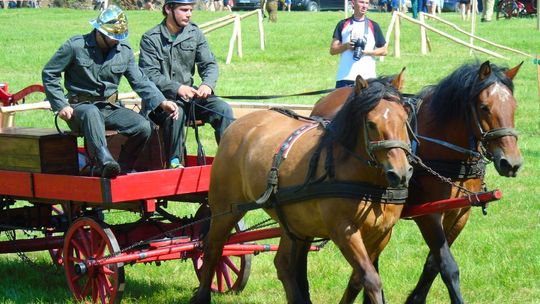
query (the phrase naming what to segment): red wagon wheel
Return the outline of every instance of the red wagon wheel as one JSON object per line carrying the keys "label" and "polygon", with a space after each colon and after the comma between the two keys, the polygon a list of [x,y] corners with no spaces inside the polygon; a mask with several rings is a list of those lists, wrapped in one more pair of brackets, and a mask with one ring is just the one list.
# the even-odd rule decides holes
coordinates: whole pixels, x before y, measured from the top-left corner
{"label": "red wagon wheel", "polygon": [[[217,265],[211,288],[213,292],[219,293],[236,292],[242,291],[245,287],[249,278],[251,267],[251,262],[252,254],[247,255],[229,256],[222,256]],[[196,254],[192,259],[195,271],[199,280],[200,279],[203,262],[202,251],[200,254]],[[209,216],[210,212],[207,205],[203,204],[197,212],[195,216],[195,220],[201,219],[207,216]],[[235,231],[241,231],[245,230],[244,224],[241,219],[235,226]],[[198,232],[202,231],[204,232],[208,230],[201,226],[200,229],[194,229]],[[208,225],[210,221],[206,221],[200,226]]]}
{"label": "red wagon wheel", "polygon": [[63,252],[64,260],[64,267],[67,281],[70,289],[78,301],[89,301],[103,303],[119,303],[121,299],[124,288],[124,273],[123,264],[119,263],[100,266],[90,266],[84,262],[88,260],[98,259],[121,252],[113,232],[106,225],[91,218],[84,217],[75,221],[65,235]]}

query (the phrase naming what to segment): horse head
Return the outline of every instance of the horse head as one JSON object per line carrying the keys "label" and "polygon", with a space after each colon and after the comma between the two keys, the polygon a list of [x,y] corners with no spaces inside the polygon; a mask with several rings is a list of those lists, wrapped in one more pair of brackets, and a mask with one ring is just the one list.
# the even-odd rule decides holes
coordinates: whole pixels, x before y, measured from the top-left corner
{"label": "horse head", "polygon": [[408,161],[407,157],[410,150],[410,144],[406,124],[408,116],[402,101],[400,92],[390,82],[383,78],[364,80],[361,76],[357,76],[353,91],[346,102],[333,120],[331,128],[337,141],[344,146],[345,150],[357,158],[367,160],[366,163],[381,168],[390,187],[407,187],[413,170]]}
{"label": "horse head", "polygon": [[482,148],[487,152],[487,157],[492,160],[497,171],[501,176],[512,177],[516,176],[523,163],[523,159],[517,144],[518,135],[514,128],[514,117],[517,102],[513,95],[513,90],[512,81],[518,72],[523,62],[515,67],[501,73],[487,61],[480,66],[478,77],[479,83],[488,82],[487,86],[479,93],[476,103],[471,110],[477,125],[475,132],[476,136],[479,136]]}

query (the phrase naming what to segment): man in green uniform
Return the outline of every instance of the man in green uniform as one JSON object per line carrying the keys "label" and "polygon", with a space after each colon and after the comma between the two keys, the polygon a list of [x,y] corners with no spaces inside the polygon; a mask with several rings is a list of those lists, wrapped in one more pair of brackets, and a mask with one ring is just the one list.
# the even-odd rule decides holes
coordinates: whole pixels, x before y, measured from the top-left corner
{"label": "man in green uniform", "polygon": [[[95,29],[88,34],[74,36],[64,43],[45,66],[42,72],[42,79],[46,95],[53,109],[61,119],[65,120],[71,129],[82,133],[86,140],[89,155],[96,159],[101,176],[108,178],[117,176],[121,171],[128,172],[132,170],[138,154],[144,146],[151,134],[150,122],[139,114],[116,104],[118,86],[122,75],[126,77],[131,86],[141,97],[149,108],[154,109],[158,107],[169,108],[173,102],[168,102],[160,91],[143,73],[137,65],[131,46],[125,40],[128,36],[127,18],[120,8],[111,5],[90,23]],[[113,159],[108,150],[105,135],[105,128],[115,130],[129,138],[121,150],[118,162]],[[61,85],[62,75],[64,72],[64,85],[67,91],[67,97]],[[172,110],[173,116],[179,114]]]}
{"label": "man in green uniform", "polygon": [[[232,121],[232,109],[228,104],[213,94],[218,78],[218,65],[201,30],[190,21],[195,0],[166,0],[162,10],[164,18],[162,22],[145,33],[141,40],[139,65],[148,76],[169,100],[175,100],[179,108],[179,118],[175,119],[164,109],[154,110],[143,105],[142,113],[147,115],[163,129],[165,146],[170,168],[179,167],[182,160],[184,124],[185,113],[194,112],[197,119],[211,124],[215,131],[215,136],[218,143],[225,129]],[[198,87],[194,85],[195,66],[202,81]]]}

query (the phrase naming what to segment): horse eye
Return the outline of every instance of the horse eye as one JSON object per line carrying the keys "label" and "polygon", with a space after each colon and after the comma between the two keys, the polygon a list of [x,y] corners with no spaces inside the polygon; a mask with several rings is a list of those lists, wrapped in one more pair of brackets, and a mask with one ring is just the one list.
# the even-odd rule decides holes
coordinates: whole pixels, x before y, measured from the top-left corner
{"label": "horse eye", "polygon": [[480,110],[485,113],[489,114],[490,110],[488,106],[484,104],[480,105]]}
{"label": "horse eye", "polygon": [[367,125],[369,129],[374,130],[378,129],[377,128],[377,127],[376,123],[372,122],[373,121],[368,121]]}

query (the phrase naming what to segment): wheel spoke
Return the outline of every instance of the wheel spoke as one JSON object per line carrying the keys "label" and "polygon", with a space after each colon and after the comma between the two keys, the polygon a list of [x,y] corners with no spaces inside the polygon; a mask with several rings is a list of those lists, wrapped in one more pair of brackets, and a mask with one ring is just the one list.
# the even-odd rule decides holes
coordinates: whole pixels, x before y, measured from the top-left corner
{"label": "wheel spoke", "polygon": [[107,245],[105,239],[102,239],[100,243],[99,241],[99,245],[94,252],[95,254],[94,258],[99,259],[97,258],[102,258],[105,254],[104,255],[106,246]]}
{"label": "wheel spoke", "polygon": [[88,294],[92,287],[92,279],[91,281],[90,279],[86,281],[83,289],[80,294],[81,298],[83,298],[87,297]]}
{"label": "wheel spoke", "polygon": [[77,280],[78,281],[82,278],[84,277],[82,276],[80,276],[75,274],[74,276],[70,278],[71,282],[75,284],[77,284]]}
{"label": "wheel spoke", "polygon": [[103,266],[101,270],[103,274],[107,275],[108,276],[116,274],[116,271],[110,268],[106,265],[107,266]]}
{"label": "wheel spoke", "polygon": [[232,286],[231,281],[231,277],[228,269],[226,264],[223,262],[219,264],[221,265],[221,270],[224,280],[225,284],[226,284],[228,289],[230,289]]}
{"label": "wheel spoke", "polygon": [[224,257],[223,259],[225,264],[238,276],[239,275],[240,271],[234,263],[230,257]]}
{"label": "wheel spoke", "polygon": [[219,266],[219,264],[216,268],[216,272],[217,288],[219,292],[224,292],[223,282],[223,278],[221,270]]}
{"label": "wheel spoke", "polygon": [[98,277],[99,283],[98,281],[99,287],[99,292],[101,303],[107,303],[107,298],[110,298],[111,294],[110,290],[111,291],[109,282],[107,281],[106,280],[103,275],[99,275]]}
{"label": "wheel spoke", "polygon": [[78,240],[79,240],[82,245],[80,249],[81,253],[86,257],[90,257],[92,255],[88,255],[91,253],[91,247],[89,247],[88,241],[88,237],[87,233],[84,229],[84,227],[82,227],[76,231],[78,238],[74,238],[73,241]]}
{"label": "wheel spoke", "polygon": [[97,280],[93,279],[92,280],[92,302],[95,303],[97,302],[98,294],[98,285]]}
{"label": "wheel spoke", "polygon": [[109,293],[113,290],[113,283],[109,280],[109,276],[105,275],[102,275],[103,283],[110,292]]}
{"label": "wheel spoke", "polygon": [[82,260],[82,259],[81,255],[86,258],[88,257],[87,252],[85,254],[83,246],[79,241],[80,240],[72,239],[70,244],[75,253],[81,262]]}

